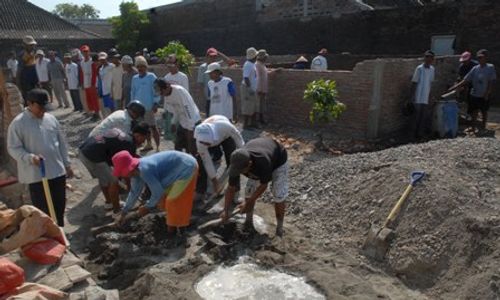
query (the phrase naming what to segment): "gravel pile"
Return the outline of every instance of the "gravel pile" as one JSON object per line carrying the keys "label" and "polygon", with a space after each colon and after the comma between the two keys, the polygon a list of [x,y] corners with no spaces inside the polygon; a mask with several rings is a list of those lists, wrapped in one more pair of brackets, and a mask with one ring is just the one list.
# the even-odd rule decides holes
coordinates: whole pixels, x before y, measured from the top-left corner
{"label": "gravel pile", "polygon": [[372,222],[382,223],[408,184],[410,171],[423,170],[428,174],[423,182],[414,189],[398,222],[397,237],[382,266],[402,280],[411,287],[420,289],[433,296],[446,298],[451,296],[466,297],[481,292],[481,299],[496,299],[498,274],[500,270],[500,243],[498,237],[500,233],[500,141],[493,139],[458,139],[437,141],[415,145],[409,145],[377,152],[349,155],[338,157],[315,157],[293,167],[290,174],[290,199],[288,213],[294,217],[288,219],[303,228],[310,237],[357,251],[361,247]]}

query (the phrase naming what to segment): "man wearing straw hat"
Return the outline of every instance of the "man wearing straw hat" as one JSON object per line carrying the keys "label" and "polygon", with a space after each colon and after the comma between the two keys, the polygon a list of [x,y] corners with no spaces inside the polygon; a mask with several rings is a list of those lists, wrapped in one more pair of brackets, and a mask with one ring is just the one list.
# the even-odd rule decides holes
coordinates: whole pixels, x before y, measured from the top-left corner
{"label": "man wearing straw hat", "polygon": [[68,154],[68,150],[63,131],[58,121],[53,115],[45,113],[48,100],[47,91],[40,89],[34,89],[27,93],[25,110],[12,121],[8,129],[7,147],[9,154],[17,161],[18,177],[20,182],[28,185],[33,205],[49,215],[49,211],[42,183],[42,177],[40,168],[42,158],[46,169],[46,174],[59,227],[64,225],[64,215],[66,200],[66,178],[73,176]]}

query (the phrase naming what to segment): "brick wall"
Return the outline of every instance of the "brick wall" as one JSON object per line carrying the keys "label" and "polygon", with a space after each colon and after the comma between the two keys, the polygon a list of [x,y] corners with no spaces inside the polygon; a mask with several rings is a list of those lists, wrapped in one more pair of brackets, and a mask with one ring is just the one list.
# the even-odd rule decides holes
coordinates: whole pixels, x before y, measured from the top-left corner
{"label": "brick wall", "polygon": [[[336,81],[339,93],[340,101],[347,105],[347,111],[334,123],[322,126],[323,129],[331,130],[340,136],[364,139],[369,139],[370,123],[373,118],[373,107],[372,103],[375,89],[375,71],[377,64],[383,64],[380,99],[380,112],[377,118],[379,124],[376,135],[371,138],[387,138],[399,134],[407,127],[409,119],[403,116],[401,112],[402,105],[410,98],[411,78],[415,67],[422,62],[417,59],[378,59],[364,61],[356,65],[352,71],[337,71],[317,72],[306,70],[285,70],[270,75],[269,82],[268,108],[270,121],[276,124],[296,126],[303,128],[319,128],[319,126],[309,123],[309,113],[311,106],[302,99],[307,83],[322,78]],[[436,82],[433,88],[433,97],[438,98],[450,83],[450,78],[455,78],[454,73],[456,57],[443,57],[436,60]],[[191,68],[190,81],[191,94],[203,112],[205,105],[201,89],[196,82],[197,67]],[[236,84],[239,94],[239,86],[242,79],[242,69],[235,68],[224,70],[225,76],[231,77]],[[162,66],[156,66],[152,69],[157,75],[162,76],[166,74],[166,68]]]}

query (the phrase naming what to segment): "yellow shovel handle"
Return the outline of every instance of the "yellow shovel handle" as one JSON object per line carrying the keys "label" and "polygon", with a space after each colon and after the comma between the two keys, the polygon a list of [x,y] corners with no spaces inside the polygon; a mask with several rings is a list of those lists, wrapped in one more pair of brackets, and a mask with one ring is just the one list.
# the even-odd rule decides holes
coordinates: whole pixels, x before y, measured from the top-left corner
{"label": "yellow shovel handle", "polygon": [[48,180],[47,178],[43,178],[42,181],[43,186],[46,200],[49,211],[50,216],[57,225],[58,222],[54,207],[49,185]]}
{"label": "yellow shovel handle", "polygon": [[413,188],[413,185],[410,184],[406,189],[402,196],[401,197],[391,211],[384,224],[384,227],[386,227],[392,222],[395,220],[398,214],[406,199],[407,199]]}

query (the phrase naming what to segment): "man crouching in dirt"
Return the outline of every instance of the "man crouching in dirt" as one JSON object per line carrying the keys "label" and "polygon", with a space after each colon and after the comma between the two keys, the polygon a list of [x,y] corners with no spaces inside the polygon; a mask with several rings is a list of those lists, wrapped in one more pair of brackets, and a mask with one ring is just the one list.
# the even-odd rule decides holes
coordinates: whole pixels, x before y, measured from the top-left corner
{"label": "man crouching in dirt", "polygon": [[79,148],[79,157],[81,161],[93,178],[97,178],[105,199],[105,209],[110,211],[112,208],[114,213],[120,213],[119,194],[119,188],[118,179],[112,175],[112,157],[117,153],[124,150],[135,156],[137,148],[144,143],[149,134],[149,125],[146,123],[142,123],[135,126],[132,130],[132,134],[130,135],[117,128],[110,129],[102,135],[87,138]]}
{"label": "man crouching in dirt", "polygon": [[240,180],[240,174],[245,175],[248,179],[245,194],[245,201],[238,207],[241,213],[246,213],[245,229],[255,230],[253,226],[253,213],[256,200],[264,193],[268,186],[269,182],[272,182],[272,193],[274,197],[275,212],[277,221],[276,236],[283,237],[283,224],[285,212],[285,200],[288,195],[288,173],[287,152],[284,147],[274,140],[270,138],[258,138],[248,142],[244,147],[233,152],[231,156],[231,163],[229,169],[229,186],[226,191],[225,196],[225,206],[220,218],[226,223],[230,215],[229,210],[235,193]]}
{"label": "man crouching in dirt", "polygon": [[127,178],[131,178],[131,189],[117,224],[122,224],[127,213],[133,208],[143,189],[145,184],[150,188],[151,192],[150,199],[146,201],[145,205],[138,208],[138,215],[141,217],[156,209],[157,205],[166,211],[166,219],[168,235],[169,239],[174,240],[177,229],[189,226],[192,212],[194,194],[198,175],[198,165],[196,159],[190,155],[179,151],[165,151],[141,158],[135,158],[127,151],[121,151],[114,155],[112,159],[114,167],[114,176]]}

